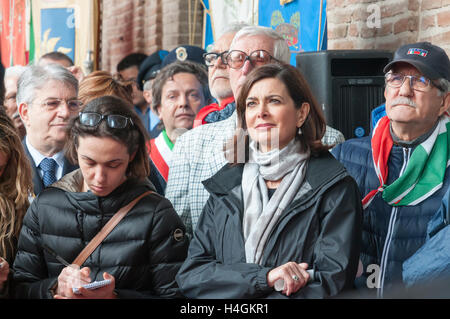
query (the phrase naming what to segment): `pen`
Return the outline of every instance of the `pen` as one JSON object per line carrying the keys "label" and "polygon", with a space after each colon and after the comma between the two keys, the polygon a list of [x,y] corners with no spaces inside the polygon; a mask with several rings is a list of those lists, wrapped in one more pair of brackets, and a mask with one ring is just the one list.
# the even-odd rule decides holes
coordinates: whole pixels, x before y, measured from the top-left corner
{"label": "pen", "polygon": [[51,248],[44,244],[42,244],[42,246],[48,253],[54,257],[60,262],[64,265],[66,266],[70,266],[70,265],[67,261],[57,254]]}

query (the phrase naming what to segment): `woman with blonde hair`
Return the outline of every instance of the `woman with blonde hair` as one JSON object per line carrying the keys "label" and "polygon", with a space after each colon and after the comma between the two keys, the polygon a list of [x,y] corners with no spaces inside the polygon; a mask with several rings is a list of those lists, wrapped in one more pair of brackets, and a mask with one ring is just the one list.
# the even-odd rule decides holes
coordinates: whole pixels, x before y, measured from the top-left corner
{"label": "woman with blonde hair", "polygon": [[113,75],[106,71],[95,71],[86,76],[80,83],[78,97],[83,103],[84,106],[92,100],[106,95],[118,97],[128,102],[132,105],[132,83],[126,81],[118,74]]}
{"label": "woman with blonde hair", "polygon": [[9,266],[13,264],[17,248],[17,242],[21,228],[23,218],[29,205],[29,195],[32,191],[32,178],[30,165],[14,125],[10,118],[4,112],[0,112],[0,296],[5,298],[8,294],[8,286]]}

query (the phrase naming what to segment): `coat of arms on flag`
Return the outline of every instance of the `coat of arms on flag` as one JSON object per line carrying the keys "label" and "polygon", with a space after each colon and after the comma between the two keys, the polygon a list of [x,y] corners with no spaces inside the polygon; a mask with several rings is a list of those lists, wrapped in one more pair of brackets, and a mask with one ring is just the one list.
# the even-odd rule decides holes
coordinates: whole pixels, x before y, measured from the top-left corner
{"label": "coat of arms on flag", "polygon": [[428,51],[423,49],[417,48],[410,48],[407,53],[407,55],[418,55],[424,57],[426,57],[428,53]]}

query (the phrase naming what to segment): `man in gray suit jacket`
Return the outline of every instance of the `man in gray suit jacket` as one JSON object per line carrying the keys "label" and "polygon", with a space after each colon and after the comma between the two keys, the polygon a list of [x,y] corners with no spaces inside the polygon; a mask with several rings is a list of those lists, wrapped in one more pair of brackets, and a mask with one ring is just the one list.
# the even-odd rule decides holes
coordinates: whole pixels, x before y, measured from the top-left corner
{"label": "man in gray suit jacket", "polygon": [[81,102],[77,99],[78,89],[78,81],[66,68],[55,64],[51,64],[44,66],[29,66],[18,80],[17,101],[19,113],[27,131],[23,144],[32,166],[33,174],[34,192],[37,196],[43,189],[53,183],[64,175],[74,170],[78,167],[69,163],[63,152],[66,136],[66,127],[70,118],[77,115],[81,107]]}

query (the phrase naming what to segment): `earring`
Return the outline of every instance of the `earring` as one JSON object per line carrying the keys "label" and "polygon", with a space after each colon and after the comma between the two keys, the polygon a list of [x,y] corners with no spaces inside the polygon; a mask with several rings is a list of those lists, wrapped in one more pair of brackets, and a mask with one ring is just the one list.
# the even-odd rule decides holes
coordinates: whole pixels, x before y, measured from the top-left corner
{"label": "earring", "polygon": [[302,134],[302,130],[300,126],[298,129],[298,134],[301,135]]}

